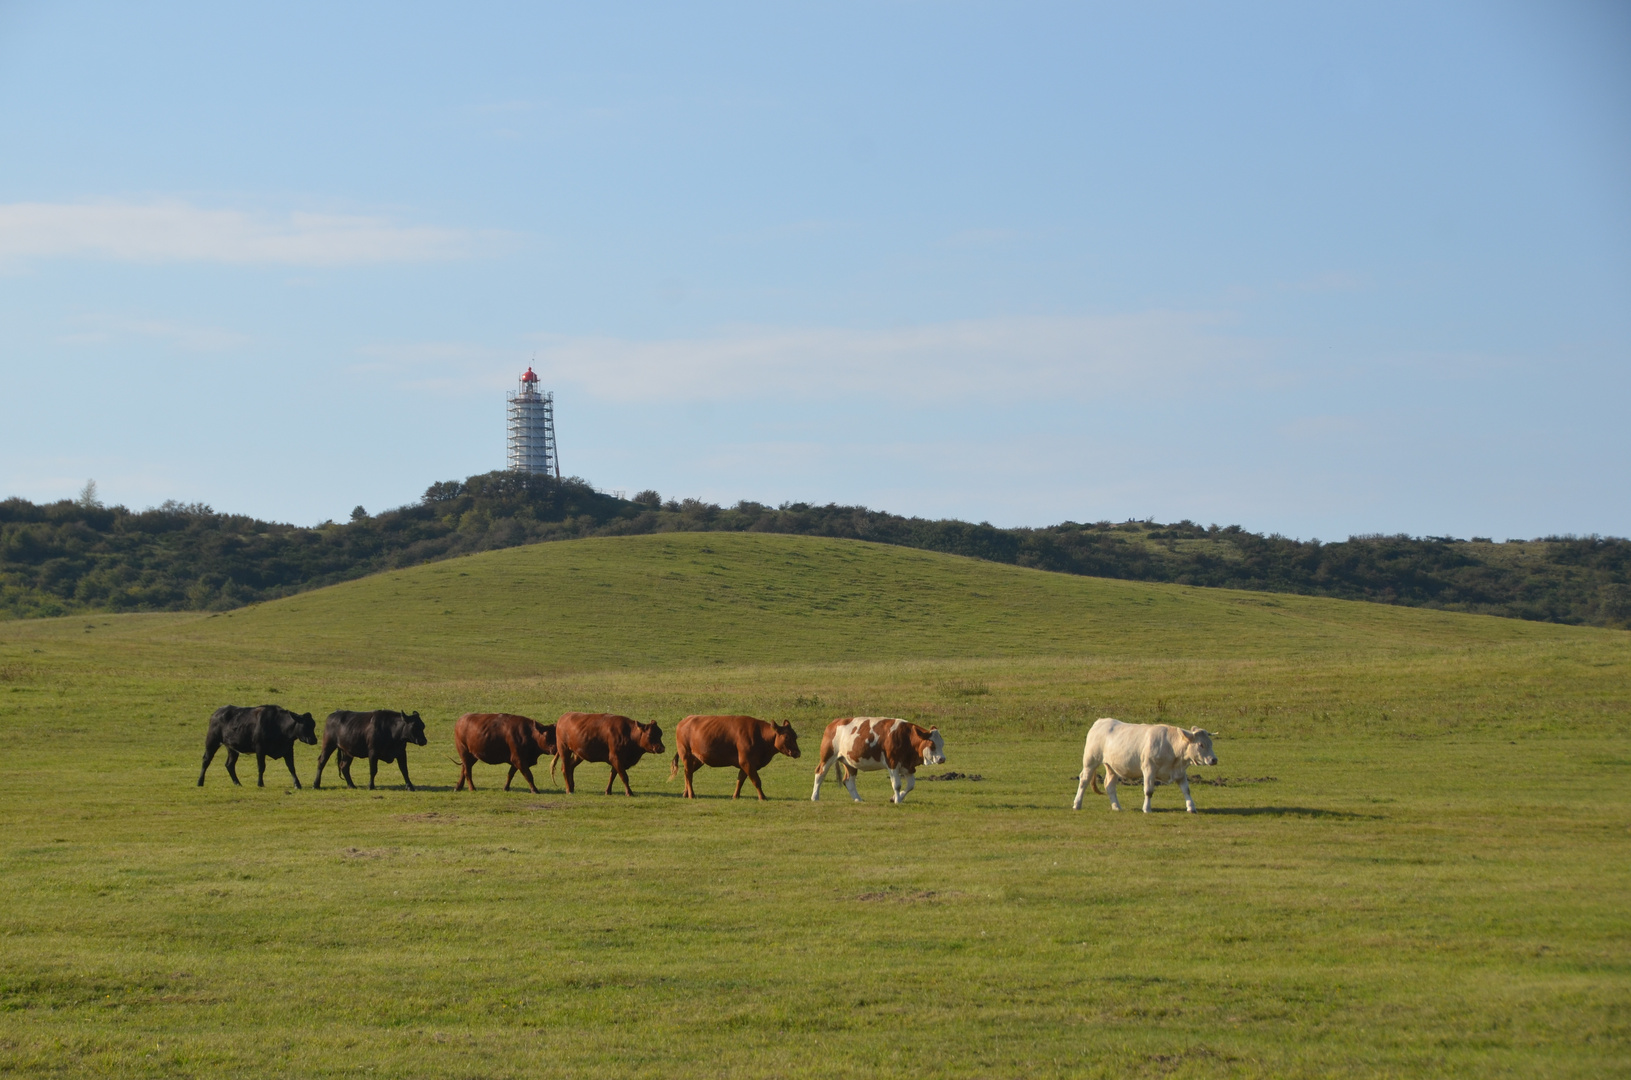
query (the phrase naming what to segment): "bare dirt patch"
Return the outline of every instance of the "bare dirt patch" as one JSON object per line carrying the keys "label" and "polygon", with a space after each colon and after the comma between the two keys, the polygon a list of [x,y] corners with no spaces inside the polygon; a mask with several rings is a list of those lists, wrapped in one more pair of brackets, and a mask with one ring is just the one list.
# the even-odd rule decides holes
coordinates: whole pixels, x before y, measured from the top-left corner
{"label": "bare dirt patch", "polygon": [[938,902],[959,894],[952,892],[945,892],[933,890],[907,890],[891,888],[885,888],[860,894],[855,899],[864,902],[927,903]]}

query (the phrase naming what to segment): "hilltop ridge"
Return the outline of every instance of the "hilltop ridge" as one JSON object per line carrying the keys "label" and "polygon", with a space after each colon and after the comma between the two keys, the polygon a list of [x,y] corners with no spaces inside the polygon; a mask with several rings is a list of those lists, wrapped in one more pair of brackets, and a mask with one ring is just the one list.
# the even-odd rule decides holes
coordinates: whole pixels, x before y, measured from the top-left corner
{"label": "hilltop ridge", "polygon": [[1236,526],[1068,521],[1044,528],[1002,529],[983,523],[913,518],[852,506],[742,502],[728,508],[694,499],[664,501],[655,491],[628,500],[600,492],[583,480],[497,472],[431,485],[420,502],[374,515],[359,511],[350,522],[301,527],[217,512],[205,505],[170,503],[143,511],[66,500],[41,506],[16,497],[0,502],[0,614],[27,617],[90,611],[225,610],[379,572],[468,553],[562,539],[683,532],[765,532],[873,541],[1076,575],[1333,597],[1571,624],[1631,628],[1631,540],[1596,537],[1553,537],[1497,543],[1489,538],[1359,536],[1331,544],[1260,535]]}

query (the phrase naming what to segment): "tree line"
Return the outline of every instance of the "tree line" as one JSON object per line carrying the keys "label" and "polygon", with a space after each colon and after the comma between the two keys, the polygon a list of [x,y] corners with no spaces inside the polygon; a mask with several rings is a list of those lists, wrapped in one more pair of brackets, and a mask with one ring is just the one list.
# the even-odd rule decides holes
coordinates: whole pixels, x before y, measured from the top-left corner
{"label": "tree line", "polygon": [[902,516],[855,506],[741,502],[729,508],[695,499],[667,500],[650,490],[627,500],[599,492],[581,478],[560,479],[501,471],[432,484],[419,502],[371,516],[359,506],[347,522],[301,527],[216,512],[208,505],[171,502],[142,511],[100,505],[90,484],[81,498],[39,505],[16,497],[0,502],[0,615],[35,617],[94,611],[222,610],[374,573],[468,553],[560,539],[669,532],[746,531],[834,537],[892,544],[1059,572],[1146,581],[1316,595],[1575,624],[1631,628],[1631,541],[1618,538],[1557,536],[1525,541],[1372,535],[1324,544],[1192,522],[1067,522],[1043,528],[1016,528]]}

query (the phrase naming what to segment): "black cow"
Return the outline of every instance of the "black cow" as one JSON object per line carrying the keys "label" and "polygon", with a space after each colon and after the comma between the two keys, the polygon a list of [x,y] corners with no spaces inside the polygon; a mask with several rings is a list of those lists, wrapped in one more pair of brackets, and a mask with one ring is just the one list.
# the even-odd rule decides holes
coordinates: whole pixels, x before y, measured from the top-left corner
{"label": "black cow", "polygon": [[378,763],[397,761],[408,790],[415,790],[408,773],[406,750],[407,744],[426,745],[425,726],[417,711],[411,714],[387,710],[364,712],[337,710],[327,717],[313,788],[319,788],[323,769],[330,756],[338,751],[338,770],[349,787],[356,787],[349,772],[353,759],[366,757],[370,763],[369,790],[374,789]]}
{"label": "black cow", "polygon": [[240,754],[255,753],[258,767],[258,786],[264,787],[265,764],[268,757],[285,759],[296,788],[301,788],[294,762],[294,747],[296,742],[316,744],[315,721],[310,713],[296,714],[275,705],[240,707],[228,705],[217,709],[209,719],[205,750],[197,786],[204,785],[205,774],[217,750],[224,744],[228,751],[225,766],[234,785],[241,784],[234,769]]}

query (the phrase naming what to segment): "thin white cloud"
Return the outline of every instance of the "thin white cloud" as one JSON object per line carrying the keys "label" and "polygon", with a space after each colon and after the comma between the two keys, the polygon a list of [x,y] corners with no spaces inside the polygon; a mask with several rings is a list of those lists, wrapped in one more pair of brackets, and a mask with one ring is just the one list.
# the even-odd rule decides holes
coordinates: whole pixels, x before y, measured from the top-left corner
{"label": "thin white cloud", "polygon": [[699,401],[791,396],[821,399],[864,398],[908,402],[1005,400],[1093,400],[1112,394],[1149,390],[1170,394],[1261,358],[1260,344],[1221,332],[1214,317],[1184,313],[1154,312],[1127,316],[969,320],[888,330],[796,329],[744,329],[704,338],[646,341],[611,338],[539,338],[537,368],[547,385],[575,385],[593,396],[612,401]]}
{"label": "thin white cloud", "polygon": [[0,203],[0,265],[44,258],[87,258],[150,263],[195,262],[246,264],[324,265],[445,260],[470,256],[489,238],[466,230],[400,225],[383,218],[296,212],[274,217],[227,209],[204,209],[177,200],[148,203]]}

